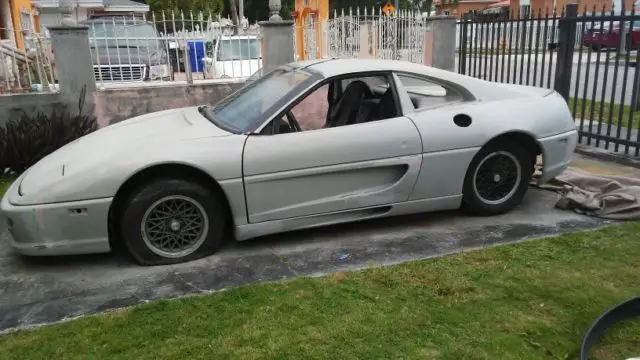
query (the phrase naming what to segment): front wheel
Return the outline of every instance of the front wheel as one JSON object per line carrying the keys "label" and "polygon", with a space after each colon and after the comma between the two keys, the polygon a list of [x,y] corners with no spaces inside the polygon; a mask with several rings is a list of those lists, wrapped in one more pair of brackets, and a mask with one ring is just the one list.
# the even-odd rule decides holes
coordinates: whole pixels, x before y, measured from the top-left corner
{"label": "front wheel", "polygon": [[222,242],[225,222],[224,210],[214,192],[198,183],[181,179],[156,179],[144,185],[130,196],[120,221],[121,235],[125,245],[135,260],[142,265],[156,265],[186,262],[212,254],[218,249]]}
{"label": "front wheel", "polygon": [[532,176],[535,160],[534,154],[530,154],[520,146],[509,142],[498,142],[484,147],[473,159],[467,171],[464,182],[462,208],[475,215],[495,215],[508,212],[520,204],[525,195]]}

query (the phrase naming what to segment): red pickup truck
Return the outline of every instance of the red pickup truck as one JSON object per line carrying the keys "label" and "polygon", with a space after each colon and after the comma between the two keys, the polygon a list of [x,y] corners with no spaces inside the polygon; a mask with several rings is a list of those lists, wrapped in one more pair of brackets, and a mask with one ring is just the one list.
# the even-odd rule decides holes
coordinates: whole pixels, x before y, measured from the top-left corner
{"label": "red pickup truck", "polygon": [[[617,49],[620,44],[620,24],[618,23],[609,28],[609,24],[605,23],[601,29],[599,23],[584,32],[582,41],[583,46],[590,47],[595,51],[598,51],[604,48]],[[625,44],[627,50],[640,48],[640,21],[634,21],[633,28],[630,28],[630,23],[626,21],[625,26],[626,35]]]}

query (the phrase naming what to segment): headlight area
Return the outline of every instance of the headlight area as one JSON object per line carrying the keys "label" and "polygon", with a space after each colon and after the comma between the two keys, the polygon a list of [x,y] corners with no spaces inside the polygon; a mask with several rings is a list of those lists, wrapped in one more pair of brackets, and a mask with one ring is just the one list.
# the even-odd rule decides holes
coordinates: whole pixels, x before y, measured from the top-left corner
{"label": "headlight area", "polygon": [[168,64],[160,64],[156,65],[150,65],[148,68],[149,80],[162,80],[162,79],[166,80],[170,79],[171,75],[171,73],[170,68]]}

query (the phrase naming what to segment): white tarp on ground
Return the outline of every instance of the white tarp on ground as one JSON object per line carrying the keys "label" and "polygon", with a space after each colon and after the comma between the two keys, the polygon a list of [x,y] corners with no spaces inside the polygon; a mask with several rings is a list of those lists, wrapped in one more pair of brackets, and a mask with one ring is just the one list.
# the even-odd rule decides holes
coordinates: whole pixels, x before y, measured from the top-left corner
{"label": "white tarp on ground", "polygon": [[[597,217],[616,220],[633,220],[640,219],[640,179],[632,177],[608,175],[599,175],[587,172],[583,170],[570,167],[557,177],[539,188],[560,192],[561,196],[555,207]],[[539,176],[539,172],[535,172],[534,181]]]}

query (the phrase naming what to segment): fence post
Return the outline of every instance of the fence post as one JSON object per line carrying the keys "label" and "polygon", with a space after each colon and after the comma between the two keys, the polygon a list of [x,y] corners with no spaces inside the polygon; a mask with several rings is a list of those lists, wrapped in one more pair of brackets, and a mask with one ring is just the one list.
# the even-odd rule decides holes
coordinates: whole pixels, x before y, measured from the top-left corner
{"label": "fence post", "polygon": [[556,64],[554,84],[554,88],[558,93],[564,97],[567,102],[569,101],[571,76],[572,74],[573,54],[575,45],[575,40],[577,24],[577,4],[567,4],[564,18],[560,19],[558,25],[558,48],[556,60]]}
{"label": "fence post", "polygon": [[[93,64],[88,36],[88,26],[79,25],[70,23],[68,19],[61,25],[48,28],[51,35],[51,44],[54,52],[55,68],[60,89],[60,93],[63,98],[65,103],[72,104],[78,104],[81,94],[85,94],[84,103],[92,108],[95,103],[93,96],[96,89],[96,85],[94,74]],[[74,114],[78,109],[74,106],[70,106],[69,111]]]}
{"label": "fence post", "polygon": [[433,67],[450,71],[455,71],[456,18],[453,16],[438,16],[434,17],[430,17],[426,19],[424,40],[424,64]]}
{"label": "fence post", "polygon": [[270,16],[269,21],[259,21],[261,38],[262,68],[263,73],[269,72],[279,66],[295,61],[293,44],[294,28],[294,21],[287,20],[283,20],[279,14],[281,7],[280,0],[269,0]]}

